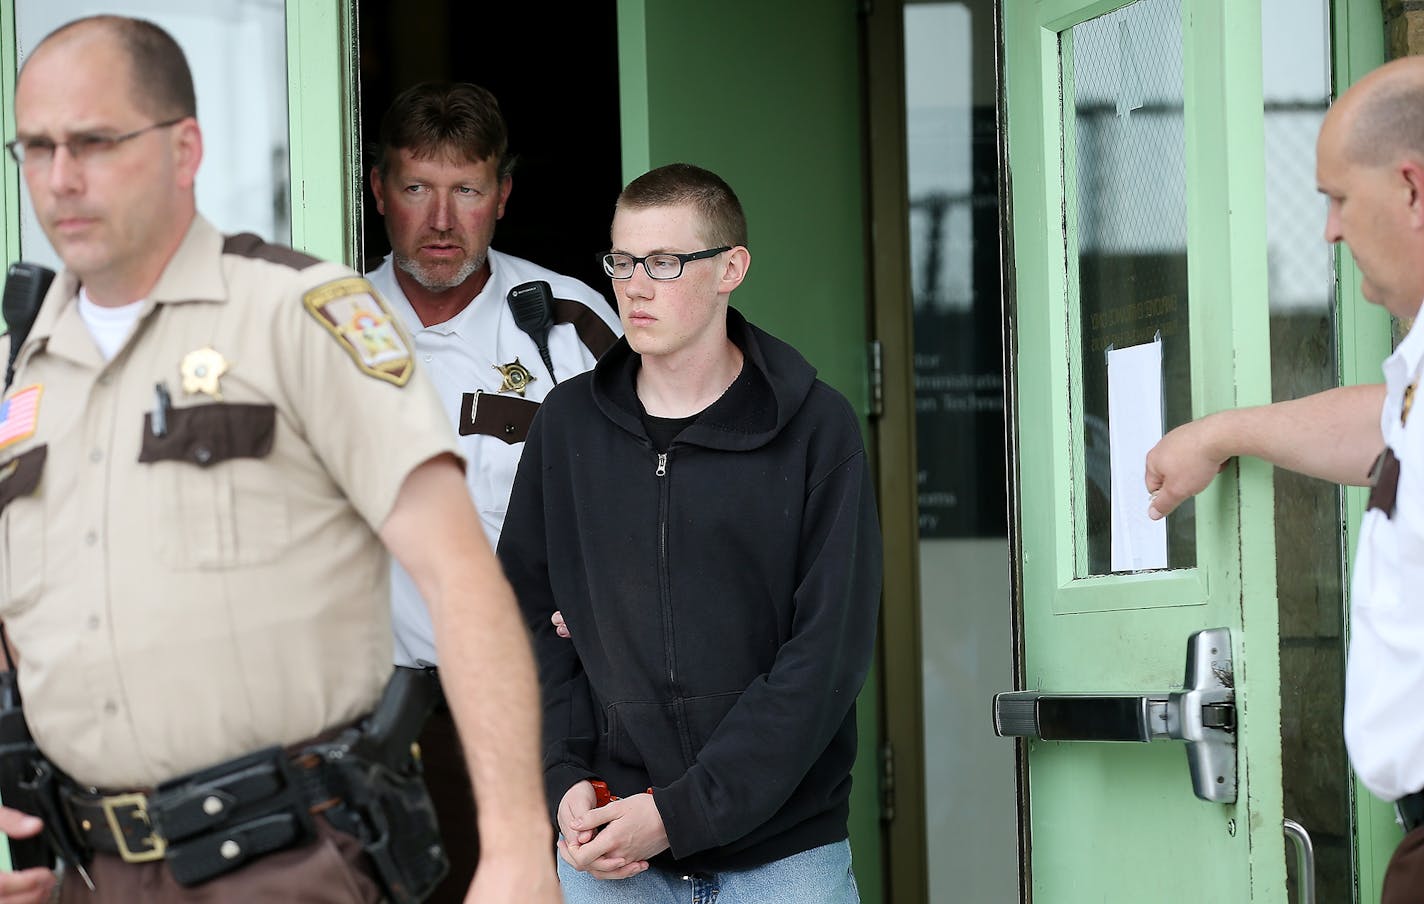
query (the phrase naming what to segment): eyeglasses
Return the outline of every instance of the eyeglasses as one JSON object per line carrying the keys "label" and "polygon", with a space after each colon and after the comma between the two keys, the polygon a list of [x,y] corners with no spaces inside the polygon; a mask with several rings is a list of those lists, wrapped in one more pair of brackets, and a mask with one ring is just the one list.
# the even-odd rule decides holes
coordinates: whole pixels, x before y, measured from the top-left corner
{"label": "eyeglasses", "polygon": [[672,280],[681,277],[685,263],[710,258],[730,250],[734,246],[723,246],[691,253],[657,253],[641,257],[615,252],[603,254],[600,259],[603,269],[609,277],[620,280],[631,278],[637,264],[642,263],[646,273],[652,280]]}
{"label": "eyeglasses", "polygon": [[45,166],[51,163],[58,148],[65,147],[74,161],[81,164],[102,157],[123,143],[151,131],[176,125],[189,117],[184,116],[153,124],[121,135],[108,135],[100,133],[79,133],[61,141],[45,137],[20,138],[5,143],[5,147],[18,165]]}

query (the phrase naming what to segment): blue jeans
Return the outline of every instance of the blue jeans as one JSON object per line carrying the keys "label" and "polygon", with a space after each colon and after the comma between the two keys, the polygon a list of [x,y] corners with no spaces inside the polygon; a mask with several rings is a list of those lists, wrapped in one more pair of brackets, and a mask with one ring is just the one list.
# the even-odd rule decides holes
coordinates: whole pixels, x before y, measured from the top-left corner
{"label": "blue jeans", "polygon": [[860,900],[851,867],[851,854],[848,839],[806,851],[754,868],[684,876],[652,866],[641,874],[622,880],[599,880],[575,870],[559,857],[558,870],[565,904],[859,904]]}

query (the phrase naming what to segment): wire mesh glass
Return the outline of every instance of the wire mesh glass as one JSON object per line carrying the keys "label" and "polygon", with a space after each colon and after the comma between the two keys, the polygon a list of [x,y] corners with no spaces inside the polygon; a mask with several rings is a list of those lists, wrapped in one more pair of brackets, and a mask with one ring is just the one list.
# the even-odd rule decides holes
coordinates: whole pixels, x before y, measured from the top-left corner
{"label": "wire mesh glass", "polygon": [[[1191,419],[1187,221],[1181,0],[1140,0],[1063,32],[1061,46],[1064,110],[1065,185],[1068,274],[1076,284],[1081,383],[1081,423],[1075,427],[1082,452],[1083,485],[1075,493],[1079,527],[1085,532],[1076,571],[1081,576],[1111,573],[1112,487],[1109,443],[1107,351],[1162,339],[1163,430]],[[1168,566],[1178,568],[1195,565],[1195,507],[1188,502],[1167,519]]]}

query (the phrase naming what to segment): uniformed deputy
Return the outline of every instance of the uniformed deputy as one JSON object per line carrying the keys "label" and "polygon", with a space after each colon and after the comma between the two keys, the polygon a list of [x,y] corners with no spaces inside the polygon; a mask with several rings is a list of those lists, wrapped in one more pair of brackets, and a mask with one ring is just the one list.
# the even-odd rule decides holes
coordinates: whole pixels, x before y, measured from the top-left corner
{"label": "uniformed deputy", "polygon": [[[507,129],[496,99],[489,91],[469,83],[424,83],[401,92],[383,116],[378,153],[370,172],[370,184],[393,251],[369,276],[411,335],[423,370],[430,376],[466,461],[467,485],[491,545],[496,545],[528,428],[543,398],[556,383],[588,370],[622,332],[615,315],[601,295],[582,282],[489,247],[511,192],[513,159],[508,152]],[[450,876],[431,900],[459,902],[479,855],[468,778],[449,710],[438,707],[420,736],[426,779],[436,806],[451,863]],[[417,668],[438,664],[435,635],[425,601],[405,567],[392,563],[392,603],[398,667]],[[547,364],[533,336],[521,329],[507,298],[514,288],[537,280],[548,284],[552,324],[546,338]]]}
{"label": "uniformed deputy", "polygon": [[[1386,385],[1345,387],[1274,405],[1218,413],[1171,431],[1148,456],[1146,482],[1154,497],[1149,515],[1159,519],[1206,485],[1231,456],[1251,454],[1292,470],[1346,484],[1374,483],[1354,565],[1344,727],[1352,765],[1372,792],[1395,803],[1407,833],[1388,866],[1382,893],[1384,904],[1424,901],[1424,728],[1417,701],[1424,692],[1424,606],[1419,605],[1417,588],[1424,585],[1424,418],[1413,401],[1424,369],[1424,330],[1417,321],[1384,366]],[[1339,98],[1325,118],[1317,146],[1317,180],[1329,203],[1325,239],[1347,244],[1361,272],[1363,296],[1399,318],[1417,319],[1424,292],[1424,59],[1413,57],[1392,62],[1371,73]]]}
{"label": "uniformed deputy", "polygon": [[[364,278],[247,236],[224,237],[195,212],[193,185],[203,146],[186,62],[172,38],[151,23],[105,15],[65,25],[36,46],[18,77],[13,153],[26,180],[38,219],[66,267],[50,291],[19,357],[0,423],[0,608],[15,654],[29,723],[41,750],[71,778],[62,795],[81,842],[93,848],[91,896],[76,869],[64,872],[62,897],[88,901],[378,900],[382,894],[356,841],[315,816],[316,841],[266,853],[262,826],[223,844],[217,856],[245,864],[190,891],[175,880],[174,847],[149,829],[146,791],[196,769],[227,777],[234,760],[277,744],[294,750],[369,713],[391,671],[386,546],[404,563],[429,601],[446,661],[442,682],[467,742],[486,845],[472,900],[550,904],[558,899],[536,762],[536,705],[530,656],[511,598],[464,491],[452,434],[430,385],[415,376],[408,338]],[[0,877],[0,901],[41,901],[54,878],[41,868]],[[0,809],[0,829],[21,837],[38,832],[37,820]],[[224,798],[213,796],[197,819],[219,818]]]}

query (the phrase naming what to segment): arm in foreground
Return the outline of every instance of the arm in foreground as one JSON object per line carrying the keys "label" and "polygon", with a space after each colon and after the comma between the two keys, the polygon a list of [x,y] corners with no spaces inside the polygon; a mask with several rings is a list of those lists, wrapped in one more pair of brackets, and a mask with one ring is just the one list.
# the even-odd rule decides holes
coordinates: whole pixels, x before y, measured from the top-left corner
{"label": "arm in foreground", "polygon": [[538,696],[529,644],[512,593],[486,540],[458,466],[446,455],[424,462],[406,478],[391,514],[381,528],[381,538],[414,579],[431,612],[444,689],[463,742],[478,805],[481,859],[468,900],[479,902],[527,901],[533,904],[558,904],[560,897],[552,864],[553,840],[546,813],[538,763]]}
{"label": "arm in foreground", "polygon": [[1386,389],[1381,383],[1335,388],[1298,399],[1263,406],[1222,411],[1183,425],[1169,432],[1147,455],[1145,480],[1148,491],[1154,494],[1148,515],[1155,520],[1166,516],[1187,499],[1203,490],[1233,456],[1251,455],[1288,470],[1342,484],[1361,486],[1368,484],[1370,464],[1385,446],[1379,423]]}

